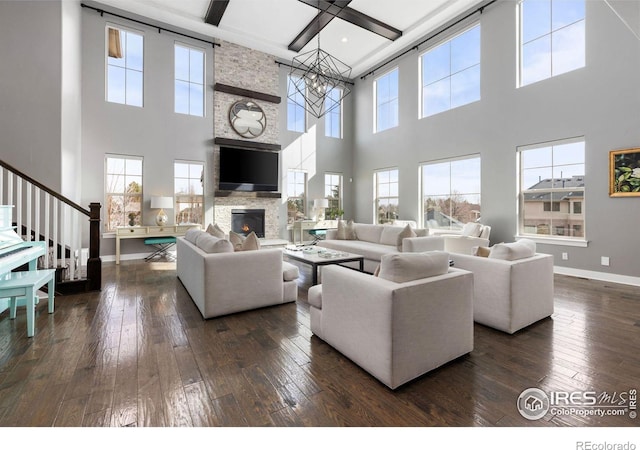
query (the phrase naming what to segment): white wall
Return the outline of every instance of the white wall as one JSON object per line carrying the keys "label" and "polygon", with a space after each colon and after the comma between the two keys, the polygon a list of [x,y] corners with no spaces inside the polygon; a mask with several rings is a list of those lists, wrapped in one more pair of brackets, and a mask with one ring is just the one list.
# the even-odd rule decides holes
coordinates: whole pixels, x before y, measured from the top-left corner
{"label": "white wall", "polygon": [[[583,135],[586,141],[586,232],[589,243],[587,248],[547,245],[539,245],[539,251],[555,254],[555,263],[578,269],[606,272],[636,277],[640,275],[631,243],[637,242],[637,224],[640,217],[640,198],[609,198],[608,193],[608,156],[610,150],[640,147],[640,128],[638,124],[640,101],[640,42],[603,1],[586,1],[586,67],[572,72],[516,89],[516,2],[498,2],[486,9],[480,18],[482,29],[481,101],[423,119],[418,119],[418,52],[411,52],[376,74],[356,83],[355,102],[354,185],[356,220],[364,222],[372,222],[373,174],[374,169],[396,166],[400,169],[400,217],[418,220],[419,198],[418,164],[427,161],[476,153],[482,156],[482,222],[492,226],[492,242],[513,241],[517,230],[516,147],[523,145]],[[400,115],[398,128],[374,134],[372,119],[372,84],[375,77],[396,64],[400,70]],[[634,2],[633,8],[625,3],[625,15],[635,21],[639,17],[640,3]],[[610,256],[611,267],[600,266],[600,256]],[[569,252],[569,261],[561,261],[560,252]]]}

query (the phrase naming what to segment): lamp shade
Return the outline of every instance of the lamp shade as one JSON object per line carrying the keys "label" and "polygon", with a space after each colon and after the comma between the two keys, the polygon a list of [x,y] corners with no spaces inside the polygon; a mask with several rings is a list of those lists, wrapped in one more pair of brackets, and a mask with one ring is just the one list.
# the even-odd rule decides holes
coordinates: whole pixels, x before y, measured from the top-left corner
{"label": "lamp shade", "polygon": [[173,209],[173,197],[163,196],[152,196],[151,199],[151,206],[150,204],[151,209]]}
{"label": "lamp shade", "polygon": [[321,199],[315,199],[314,202],[314,207],[317,208],[327,208],[329,207],[329,203],[328,199],[324,198],[319,198]]}

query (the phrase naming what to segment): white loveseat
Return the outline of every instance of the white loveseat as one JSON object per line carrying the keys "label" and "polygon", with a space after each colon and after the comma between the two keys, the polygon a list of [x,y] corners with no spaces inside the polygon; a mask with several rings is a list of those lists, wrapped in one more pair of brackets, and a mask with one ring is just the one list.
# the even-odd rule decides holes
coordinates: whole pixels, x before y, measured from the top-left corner
{"label": "white loveseat", "polygon": [[473,272],[474,276],[474,320],[478,323],[512,334],[540,320],[552,315],[554,311],[554,288],[553,255],[535,253],[535,243],[523,240],[515,243],[497,244],[492,247],[487,257],[468,255],[455,255],[455,267]]}
{"label": "white loveseat", "polygon": [[338,229],[327,230],[326,239],[318,242],[317,246],[333,250],[344,251],[358,254],[364,256],[364,271],[372,274],[380,263],[382,255],[400,252],[419,252],[444,250],[444,238],[436,236],[426,236],[428,230],[413,229],[414,233],[422,234],[424,236],[406,237],[398,241],[399,236],[407,226],[375,225],[371,224],[353,223],[354,234],[353,239],[338,239]]}
{"label": "white loveseat", "polygon": [[298,267],[283,261],[282,249],[270,249],[247,251],[235,251],[228,240],[215,238],[204,231],[194,230],[183,237],[178,237],[176,242],[177,260],[177,275],[205,319],[266,306],[276,305],[297,300],[297,289]]}
{"label": "white loveseat", "polygon": [[[473,274],[467,271],[448,267],[448,254],[444,252],[428,252],[424,254],[391,254],[383,256],[379,277],[337,266],[327,266],[324,270],[322,284],[310,288],[309,297],[312,332],[393,390],[417,377],[473,350]],[[438,260],[438,272],[430,272],[431,262],[422,261],[434,254]],[[398,265],[395,270],[389,271],[387,266],[406,260],[414,268]],[[413,277],[416,269],[430,271],[422,276]],[[384,275],[391,272],[392,276]]]}

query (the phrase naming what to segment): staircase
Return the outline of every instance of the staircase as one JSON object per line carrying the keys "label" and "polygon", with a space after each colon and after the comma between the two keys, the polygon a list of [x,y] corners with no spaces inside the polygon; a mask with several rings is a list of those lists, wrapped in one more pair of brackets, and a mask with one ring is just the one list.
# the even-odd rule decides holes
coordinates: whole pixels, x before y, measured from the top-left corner
{"label": "staircase", "polygon": [[90,291],[97,291],[101,289],[101,281],[102,265],[100,257],[100,203],[92,203],[86,209],[42,184],[0,159],[0,204],[13,205],[13,225],[25,241],[44,241],[49,250],[38,262],[39,268],[56,268],[56,292],[62,295]]}

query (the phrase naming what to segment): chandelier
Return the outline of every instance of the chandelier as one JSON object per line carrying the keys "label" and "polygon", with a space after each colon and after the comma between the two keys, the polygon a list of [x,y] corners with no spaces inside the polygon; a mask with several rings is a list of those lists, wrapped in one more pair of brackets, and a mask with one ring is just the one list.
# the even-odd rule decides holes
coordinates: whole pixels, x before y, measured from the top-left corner
{"label": "chandelier", "polygon": [[307,52],[293,58],[291,65],[290,78],[290,85],[288,89],[288,99],[302,107],[309,113],[318,118],[323,116],[341,104],[342,99],[351,92],[349,87],[352,68],[320,48],[320,36],[318,32],[318,48]]}

